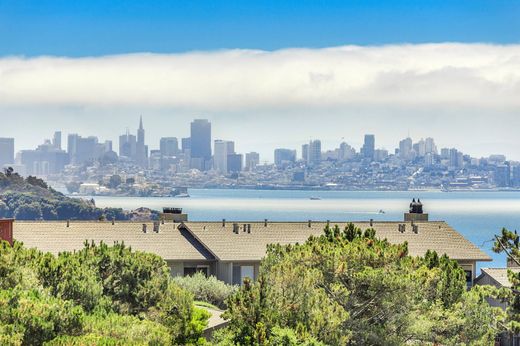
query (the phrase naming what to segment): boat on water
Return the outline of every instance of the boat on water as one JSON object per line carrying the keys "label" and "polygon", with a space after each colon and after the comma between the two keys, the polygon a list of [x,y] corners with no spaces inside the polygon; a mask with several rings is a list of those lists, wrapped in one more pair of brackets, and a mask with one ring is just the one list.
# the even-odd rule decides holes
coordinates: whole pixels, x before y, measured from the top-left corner
{"label": "boat on water", "polygon": [[310,200],[321,200],[321,198],[320,197],[312,196],[311,195]]}
{"label": "boat on water", "polygon": [[187,193],[182,193],[175,196],[177,198],[188,198],[191,196]]}

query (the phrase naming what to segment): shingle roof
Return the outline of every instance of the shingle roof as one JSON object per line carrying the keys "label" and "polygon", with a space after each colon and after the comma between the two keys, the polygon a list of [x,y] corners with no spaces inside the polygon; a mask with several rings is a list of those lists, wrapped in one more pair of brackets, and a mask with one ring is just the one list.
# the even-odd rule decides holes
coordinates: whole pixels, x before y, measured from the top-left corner
{"label": "shingle roof", "polygon": [[[227,222],[224,228],[221,222],[186,222],[182,228],[179,224],[167,223],[161,226],[159,233],[153,232],[153,222],[146,223],[148,232],[143,234],[141,222],[116,222],[114,226],[109,222],[81,221],[71,221],[68,228],[65,221],[54,222],[44,221],[39,222],[15,221],[12,234],[16,240],[21,241],[28,247],[35,247],[43,251],[56,254],[60,252],[77,250],[82,248],[85,240],[112,244],[117,241],[122,242],[136,250],[152,252],[168,260],[188,261],[193,260],[258,261],[265,255],[267,245],[275,243],[284,244],[304,243],[310,235],[322,235],[326,222],[312,222],[310,228],[307,223],[289,222],[268,222],[267,227],[261,222],[239,222],[240,230],[239,234],[233,233],[233,222]],[[412,232],[412,224],[401,222],[374,222],[372,228],[376,229],[376,236],[387,239],[395,244],[407,241],[410,255],[422,257],[429,248],[456,260],[491,261],[491,258],[443,221],[429,222],[416,222],[418,233]],[[353,222],[357,226],[364,230],[371,227],[369,222]],[[243,232],[244,223],[251,225],[251,233]],[[406,224],[406,232],[399,232],[398,224]],[[342,228],[348,224],[331,222],[331,226],[338,224]]]}
{"label": "shingle roof", "polygon": [[493,279],[495,281],[502,287],[511,287],[511,284],[508,278],[508,270],[511,270],[516,273],[520,272],[520,268],[481,268],[482,274],[480,275],[487,275]]}
{"label": "shingle roof", "polygon": [[[268,222],[267,227],[261,222],[252,223],[248,222],[239,222],[240,229],[239,234],[233,233],[233,222],[227,222],[224,228],[220,222],[188,222],[184,225],[222,261],[259,261],[264,255],[268,244],[277,243],[282,244],[303,243],[312,235],[321,235],[326,224],[322,222],[312,222],[310,229],[307,222],[302,223],[294,222]],[[423,256],[427,250],[434,250],[441,255],[446,253],[450,258],[458,260],[491,261],[490,257],[465,238],[446,223],[441,221],[430,221],[428,222],[416,222],[418,229],[417,234],[413,232],[411,223],[397,222],[374,222],[372,228],[376,229],[376,237],[385,238],[390,242],[396,244],[407,241],[410,255],[415,256]],[[371,227],[369,222],[353,222],[356,226],[364,230]],[[251,233],[243,232],[244,223],[251,224]],[[406,224],[406,229],[402,234],[398,229],[398,224]],[[337,225],[342,229],[348,224],[331,222],[330,226]]]}
{"label": "shingle roof", "polygon": [[25,246],[37,248],[42,251],[56,254],[60,252],[78,250],[84,247],[84,242],[93,240],[97,243],[102,241],[110,245],[116,242],[122,242],[136,250],[154,253],[162,257],[166,260],[213,260],[214,258],[188,231],[179,229],[173,223],[160,225],[160,233],[153,232],[153,223],[147,223],[147,233],[143,233],[143,222],[117,222],[113,225],[109,222],[71,221],[68,228],[65,221],[53,222],[44,221],[38,222],[14,221],[13,234],[15,240],[23,242]]}

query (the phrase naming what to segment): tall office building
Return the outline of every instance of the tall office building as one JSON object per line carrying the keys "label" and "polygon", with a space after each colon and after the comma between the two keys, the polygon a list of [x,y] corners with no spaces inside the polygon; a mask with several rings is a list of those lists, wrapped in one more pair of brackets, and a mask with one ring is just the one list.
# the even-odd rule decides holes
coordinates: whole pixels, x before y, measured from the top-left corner
{"label": "tall office building", "polygon": [[186,154],[187,153],[188,155],[191,149],[191,138],[189,137],[185,138],[182,138],[181,141],[181,148],[182,152]]}
{"label": "tall office building", "polygon": [[495,172],[495,183],[497,187],[507,187],[511,186],[511,171],[509,162],[505,162],[504,164],[500,165],[497,166]]}
{"label": "tall office building", "polygon": [[214,145],[213,168],[222,174],[225,174],[229,172],[228,165],[228,156],[235,153],[234,145],[234,141],[220,140],[215,140]]}
{"label": "tall office building", "polygon": [[321,141],[319,140],[313,140],[309,142],[308,153],[308,157],[307,161],[309,165],[316,165],[320,164],[321,160],[322,153],[321,152]]}
{"label": "tall office building", "polygon": [[283,148],[279,148],[274,150],[274,162],[277,167],[281,167],[289,163],[294,163],[296,160],[296,150],[287,149]]}
{"label": "tall office building", "polygon": [[229,173],[237,173],[241,171],[242,171],[242,167],[243,155],[234,153],[232,154],[228,154],[227,157],[227,169]]}
{"label": "tall office building", "polygon": [[148,168],[148,148],[145,143],[145,131],[143,126],[142,115],[140,118],[139,127],[137,133],[136,149],[136,153],[135,160],[138,165],[144,168]]}
{"label": "tall office building", "polygon": [[121,157],[125,157],[129,159],[133,159],[136,155],[136,145],[137,143],[136,136],[132,135],[127,131],[127,133],[119,137],[119,156]]}
{"label": "tall office building", "polygon": [[14,163],[14,138],[0,138],[0,169],[5,165]]}
{"label": "tall office building", "polygon": [[257,165],[259,165],[260,162],[259,153],[255,152],[248,152],[250,153],[246,153],[245,160],[245,169],[249,171],[254,171]]}
{"label": "tall office building", "polygon": [[375,143],[375,136],[371,134],[366,134],[364,138],[364,144],[362,148],[362,151],[363,157],[373,160],[374,159]]}
{"label": "tall office building", "polygon": [[54,134],[53,138],[53,142],[52,143],[56,149],[62,149],[62,135],[61,131],[56,131]]}
{"label": "tall office building", "polygon": [[302,159],[304,162],[308,162],[308,156],[309,148],[309,144],[303,144],[302,147]]}
{"label": "tall office building", "polygon": [[191,168],[195,168],[201,170],[207,170],[211,161],[211,123],[206,119],[195,119],[191,124],[190,144]]}
{"label": "tall office building", "polygon": [[179,153],[178,139],[175,137],[164,137],[160,139],[160,152],[162,156],[165,156],[169,157],[178,155]]}
{"label": "tall office building", "polygon": [[409,160],[413,159],[413,148],[412,139],[408,137],[409,138],[404,139],[399,142],[399,157],[403,160]]}
{"label": "tall office building", "polygon": [[61,149],[57,149],[51,141],[46,140],[44,144],[40,145],[34,150],[22,150],[19,155],[20,163],[25,166],[25,170],[27,174],[44,176],[61,172],[68,163],[69,161],[69,157],[68,153]]}
{"label": "tall office building", "polygon": [[[94,136],[84,137],[77,134],[69,134],[67,146],[69,158],[70,163],[75,164],[81,164],[86,162],[98,160],[103,156],[106,151],[106,143],[99,143],[98,138]],[[53,141],[52,145],[56,150],[60,150]]]}
{"label": "tall office building", "polygon": [[430,137],[429,137],[425,139],[425,153],[427,154],[429,153],[435,155],[437,154],[437,147],[436,147],[434,139]]}

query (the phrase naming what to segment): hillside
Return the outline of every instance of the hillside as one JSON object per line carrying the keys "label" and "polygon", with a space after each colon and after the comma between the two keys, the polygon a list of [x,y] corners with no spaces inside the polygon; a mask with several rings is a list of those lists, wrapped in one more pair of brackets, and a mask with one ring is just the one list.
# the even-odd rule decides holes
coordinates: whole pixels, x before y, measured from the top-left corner
{"label": "hillside", "polygon": [[0,218],[14,218],[22,220],[72,220],[76,219],[87,220],[98,220],[105,219],[128,220],[137,218],[145,220],[153,219],[157,217],[157,212],[148,209],[144,211],[141,208],[139,213],[129,212],[119,208],[97,208],[94,201],[89,201],[68,197],[50,187],[41,179],[31,176],[24,178],[15,173],[11,169],[7,169],[2,173],[0,173]]}

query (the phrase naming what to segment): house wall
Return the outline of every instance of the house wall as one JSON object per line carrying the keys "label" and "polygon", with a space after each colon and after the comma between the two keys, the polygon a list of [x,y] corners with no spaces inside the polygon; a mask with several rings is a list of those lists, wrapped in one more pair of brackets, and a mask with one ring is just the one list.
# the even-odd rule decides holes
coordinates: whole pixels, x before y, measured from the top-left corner
{"label": "house wall", "polygon": [[233,267],[238,265],[241,266],[253,266],[254,272],[254,281],[258,278],[260,266],[260,261],[239,261],[235,262],[227,261],[218,261],[217,264],[216,277],[221,280],[228,284],[233,284]]}
{"label": "house wall", "polygon": [[208,266],[208,275],[217,276],[216,263],[212,261],[167,261],[168,266],[170,267],[170,271],[172,276],[184,276],[184,268],[189,267],[201,267]]}

